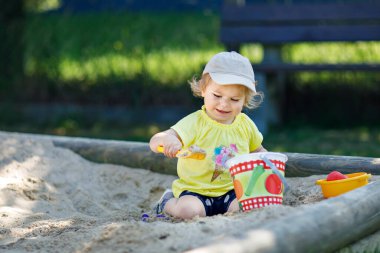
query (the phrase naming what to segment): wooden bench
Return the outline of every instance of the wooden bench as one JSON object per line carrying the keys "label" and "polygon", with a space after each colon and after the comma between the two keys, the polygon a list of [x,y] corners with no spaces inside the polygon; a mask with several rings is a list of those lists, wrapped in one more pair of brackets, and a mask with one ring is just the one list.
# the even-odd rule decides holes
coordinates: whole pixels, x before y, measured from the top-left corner
{"label": "wooden bench", "polygon": [[[380,71],[380,64],[369,63],[349,64],[299,64],[283,63],[281,56],[281,47],[286,43],[309,42],[344,42],[367,41],[380,41],[380,2],[344,3],[317,3],[283,4],[275,3],[242,5],[230,3],[240,1],[226,1],[222,8],[221,17],[220,40],[226,47],[228,51],[239,51],[242,44],[247,43],[259,43],[263,45],[264,55],[262,62],[253,66],[259,84],[259,88],[265,92],[268,74],[278,74],[296,71]],[[269,111],[262,111],[258,113],[265,132],[268,122],[275,122],[279,120],[278,105],[270,99],[266,99],[265,109],[269,107]]]}

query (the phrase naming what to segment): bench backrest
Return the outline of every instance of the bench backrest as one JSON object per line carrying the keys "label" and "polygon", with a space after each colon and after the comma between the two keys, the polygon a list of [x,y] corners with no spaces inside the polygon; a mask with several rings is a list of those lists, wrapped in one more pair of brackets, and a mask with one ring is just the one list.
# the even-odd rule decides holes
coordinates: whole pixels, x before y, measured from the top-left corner
{"label": "bench backrest", "polygon": [[243,6],[229,5],[224,5],[221,14],[221,23],[220,38],[221,42],[227,45],[233,45],[250,42],[268,44],[277,44],[293,42],[334,41],[376,41],[380,40],[380,3],[358,3],[300,4],[252,4]]}

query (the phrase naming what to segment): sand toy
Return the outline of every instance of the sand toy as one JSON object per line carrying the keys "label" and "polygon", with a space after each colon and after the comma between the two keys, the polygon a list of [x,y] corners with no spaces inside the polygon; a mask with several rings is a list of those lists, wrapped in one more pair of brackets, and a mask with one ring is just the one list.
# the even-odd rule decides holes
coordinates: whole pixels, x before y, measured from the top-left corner
{"label": "sand toy", "polygon": [[344,175],[348,178],[337,179],[335,180],[328,180],[329,176],[327,179],[321,179],[316,181],[316,184],[321,186],[322,193],[325,198],[327,198],[334,197],[355,189],[357,188],[368,184],[368,180],[371,176],[372,175],[364,172],[356,172],[358,173],[353,173]]}

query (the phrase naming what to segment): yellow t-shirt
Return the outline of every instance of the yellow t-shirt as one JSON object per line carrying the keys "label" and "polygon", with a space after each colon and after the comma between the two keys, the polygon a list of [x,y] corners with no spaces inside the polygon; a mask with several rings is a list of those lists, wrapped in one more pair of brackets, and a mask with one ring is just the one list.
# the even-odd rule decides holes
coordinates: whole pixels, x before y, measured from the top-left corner
{"label": "yellow t-shirt", "polygon": [[240,113],[230,125],[220,123],[210,118],[206,113],[204,107],[201,109],[183,118],[171,128],[176,131],[182,140],[185,149],[192,145],[196,145],[207,152],[205,160],[185,159],[178,158],[177,169],[178,179],[173,182],[172,188],[175,197],[179,197],[180,193],[186,190],[207,196],[214,197],[220,196],[233,189],[232,181],[228,169],[222,169],[220,161],[220,154],[217,159],[217,154],[229,147],[234,146],[237,154],[247,154],[257,149],[262,143],[263,137],[252,120],[245,113]]}

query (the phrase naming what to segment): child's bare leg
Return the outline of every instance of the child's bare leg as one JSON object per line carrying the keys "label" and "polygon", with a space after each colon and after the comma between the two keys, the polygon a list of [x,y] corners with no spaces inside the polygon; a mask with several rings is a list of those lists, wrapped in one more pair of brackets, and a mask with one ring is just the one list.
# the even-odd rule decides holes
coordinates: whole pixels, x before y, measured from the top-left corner
{"label": "child's bare leg", "polygon": [[236,212],[240,210],[238,200],[235,198],[231,203],[227,211],[228,212]]}
{"label": "child's bare leg", "polygon": [[165,206],[164,211],[164,212],[169,214],[175,217],[185,219],[190,219],[196,216],[205,217],[206,215],[205,209],[202,202],[196,197],[190,195],[186,195],[179,198],[173,198],[168,201]]}

